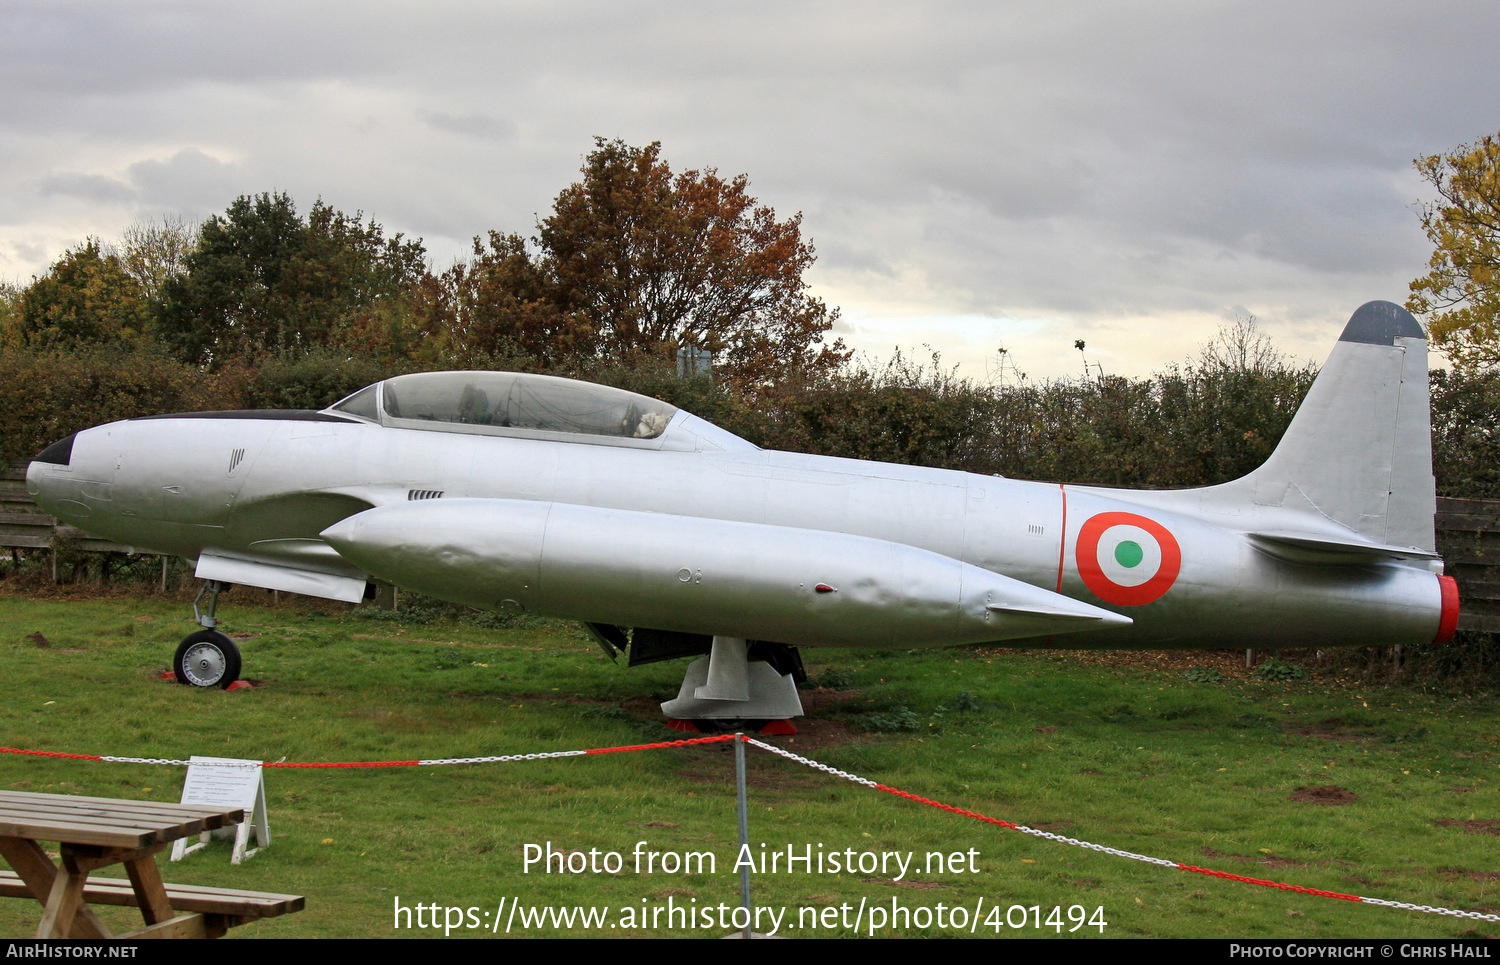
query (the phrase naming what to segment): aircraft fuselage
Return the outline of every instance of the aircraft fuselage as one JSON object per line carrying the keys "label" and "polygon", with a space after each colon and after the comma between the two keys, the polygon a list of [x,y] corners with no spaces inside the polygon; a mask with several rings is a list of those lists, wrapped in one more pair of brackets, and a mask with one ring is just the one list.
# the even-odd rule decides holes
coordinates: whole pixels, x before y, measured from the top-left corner
{"label": "aircraft fuselage", "polygon": [[[1273,552],[1247,534],[1289,528],[1338,537],[1342,528],[1278,506],[1228,505],[1212,489],[1147,493],[1011,480],[960,472],[760,450],[692,418],[658,448],[458,433],[381,425],[335,415],[234,413],[222,416],[160,417],[113,423],[76,434],[67,464],[35,462],[27,481],[49,511],[83,529],[132,546],[201,561],[205,555],[363,582],[369,575],[330,545],[324,531],[366,510],[432,501],[418,508],[451,529],[468,527],[462,509],[525,504],[616,512],[614,516],[554,513],[546,540],[596,546],[598,555],[662,553],[663,584],[745,577],[734,562],[737,542],[768,559],[747,561],[768,586],[819,581],[818,572],[792,573],[801,554],[790,544],[807,534],[838,534],[925,551],[1128,617],[1130,621],[1057,636],[1054,645],[1069,647],[1272,647],[1431,641],[1438,633],[1444,602],[1439,582],[1427,561],[1380,559],[1331,566],[1313,555]],[[539,612],[611,623],[623,615],[693,632],[734,632],[706,618],[674,618],[657,601],[630,608],[630,586],[597,593],[585,582],[571,600],[548,597]],[[977,642],[983,628],[952,637],[885,636],[873,625],[844,634],[812,631],[782,643],[900,646]],[[478,606],[531,608],[520,591],[476,589],[449,595]],[[875,543],[806,551],[860,556]],[[589,597],[617,596],[606,612],[591,612]],[[670,536],[666,548],[649,545],[656,529]],[[1047,645],[1053,633],[1043,630],[1026,645]],[[641,599],[656,591],[633,575]],[[421,540],[422,518],[407,524]],[[899,594],[902,575],[886,576]]]}

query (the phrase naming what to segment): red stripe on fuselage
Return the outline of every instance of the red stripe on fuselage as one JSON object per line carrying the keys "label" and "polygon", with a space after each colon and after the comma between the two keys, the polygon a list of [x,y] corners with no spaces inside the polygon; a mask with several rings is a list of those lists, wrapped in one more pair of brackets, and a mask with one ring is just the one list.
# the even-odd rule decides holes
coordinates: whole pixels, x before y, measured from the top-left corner
{"label": "red stripe on fuselage", "polygon": [[1064,484],[1059,484],[1061,495],[1061,521],[1059,543],[1059,556],[1056,592],[1060,594],[1062,589],[1066,541],[1066,490]]}

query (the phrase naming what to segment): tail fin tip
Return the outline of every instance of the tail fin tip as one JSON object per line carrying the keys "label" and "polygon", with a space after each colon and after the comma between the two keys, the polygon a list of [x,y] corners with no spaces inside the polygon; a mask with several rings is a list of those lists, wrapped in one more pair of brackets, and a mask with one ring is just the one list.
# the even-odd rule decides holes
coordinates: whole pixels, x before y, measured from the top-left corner
{"label": "tail fin tip", "polygon": [[1425,333],[1413,315],[1404,308],[1388,301],[1370,301],[1359,307],[1351,316],[1339,338],[1340,342],[1352,342],[1393,346],[1397,337],[1406,337],[1425,339]]}

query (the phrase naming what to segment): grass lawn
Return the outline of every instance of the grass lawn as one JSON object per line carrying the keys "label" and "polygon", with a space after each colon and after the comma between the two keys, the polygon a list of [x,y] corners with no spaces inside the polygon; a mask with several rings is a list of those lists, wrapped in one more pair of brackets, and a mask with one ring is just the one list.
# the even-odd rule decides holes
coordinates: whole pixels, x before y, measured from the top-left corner
{"label": "grass lawn", "polygon": [[[768,741],[848,772],[979,813],[1132,852],[1315,889],[1500,914],[1500,712],[1493,698],[1367,687],[1322,676],[1273,682],[1246,675],[1235,652],[1119,659],[1077,652],[804,650],[814,681],[800,735]],[[193,629],[186,600],[143,592],[91,600],[0,595],[0,745],[74,753],[182,759],[195,754],[277,761],[364,761],[504,755],[675,740],[654,704],[677,691],[682,661],[628,670],[609,661],[576,626],[552,622],[505,630],[360,616],[339,605],[301,601],[272,608],[258,591],[237,590],[220,600],[224,629],[239,639],[252,691],[199,691],[161,681],[178,640]],[[307,911],[230,932],[232,937],[435,937],[459,910],[454,936],[488,937],[498,909],[516,935],[718,937],[720,908],[738,903],[732,749],[725,743],[633,753],[465,766],[265,771],[273,846],[237,868],[222,843],[163,870],[167,880],[306,895]],[[898,799],[749,747],[750,838],[755,859],[780,854],[780,867],[752,875],[752,897],[796,937],[899,936],[1102,936],[1332,938],[1497,936],[1500,926],[1256,887],[1062,845]],[[0,754],[0,788],[177,801],[185,772],[179,767],[68,761]],[[527,915],[580,906],[600,909],[605,925],[520,924]],[[0,901],[0,934],[32,935],[40,905]],[[576,873],[525,866],[529,846],[570,854]],[[787,852],[824,857],[823,871],[785,868]],[[635,869],[636,852],[657,852],[653,869]],[[710,855],[691,868],[671,867],[686,854]],[[915,856],[901,877],[892,855]],[[109,911],[104,917],[124,925],[134,912]],[[867,867],[831,869],[853,856]]]}

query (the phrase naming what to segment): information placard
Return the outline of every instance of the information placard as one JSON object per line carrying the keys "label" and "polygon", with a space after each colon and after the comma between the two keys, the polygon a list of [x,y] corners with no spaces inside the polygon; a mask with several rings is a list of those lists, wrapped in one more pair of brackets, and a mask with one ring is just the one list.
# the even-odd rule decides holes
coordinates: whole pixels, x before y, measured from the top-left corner
{"label": "information placard", "polygon": [[[243,809],[247,818],[233,829],[234,845],[231,862],[236,865],[271,843],[265,803],[263,772],[259,761],[196,756],[191,757],[180,801],[184,803]],[[180,839],[174,843],[171,858],[174,862],[204,847],[211,837],[212,832],[203,832],[196,844],[189,845],[187,839]],[[248,848],[250,833],[254,829],[256,848]]]}

